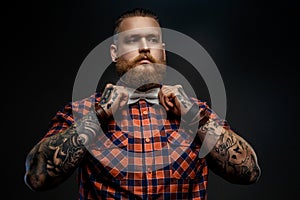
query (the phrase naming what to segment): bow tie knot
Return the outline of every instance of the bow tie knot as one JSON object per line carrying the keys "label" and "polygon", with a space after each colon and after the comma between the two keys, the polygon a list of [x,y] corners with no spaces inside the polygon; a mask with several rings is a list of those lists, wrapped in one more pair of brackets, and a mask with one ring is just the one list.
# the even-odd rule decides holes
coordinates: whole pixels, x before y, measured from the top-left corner
{"label": "bow tie knot", "polygon": [[159,104],[158,97],[158,93],[160,89],[161,88],[154,88],[149,90],[145,92],[138,91],[130,88],[127,88],[127,89],[129,96],[128,103],[126,104],[133,104],[137,102],[141,99],[143,99],[150,103],[155,104]]}

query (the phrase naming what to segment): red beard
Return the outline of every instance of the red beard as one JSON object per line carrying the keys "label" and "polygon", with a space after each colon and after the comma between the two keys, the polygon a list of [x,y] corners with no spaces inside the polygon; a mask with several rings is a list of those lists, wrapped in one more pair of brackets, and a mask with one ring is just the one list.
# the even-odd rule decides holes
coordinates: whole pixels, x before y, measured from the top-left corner
{"label": "red beard", "polygon": [[[121,81],[126,85],[133,88],[141,90],[147,90],[156,86],[157,86],[162,83],[166,70],[165,61],[159,61],[157,60],[148,53],[143,53],[129,61],[122,58],[118,58],[116,65],[116,69]],[[146,59],[152,62],[148,64],[144,64],[140,65],[139,62]]]}

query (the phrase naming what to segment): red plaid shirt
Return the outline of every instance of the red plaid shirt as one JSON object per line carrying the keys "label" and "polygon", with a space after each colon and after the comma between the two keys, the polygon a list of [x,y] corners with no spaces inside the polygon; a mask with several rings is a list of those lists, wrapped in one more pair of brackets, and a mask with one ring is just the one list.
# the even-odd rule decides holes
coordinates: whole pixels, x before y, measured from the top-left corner
{"label": "red plaid shirt", "polygon": [[[103,134],[100,134],[99,139],[90,149],[78,168],[79,199],[188,199],[197,199],[202,200],[207,198],[207,187],[208,169],[205,158],[199,158],[200,144],[198,137],[193,137],[180,128],[180,119],[168,113],[159,105],[152,105],[141,99],[139,102],[131,105],[120,113],[119,119],[112,120],[106,125],[102,125]],[[68,104],[62,109],[57,112],[55,116],[51,119],[50,128],[46,136],[47,137],[62,131],[71,126],[74,122],[74,112],[80,116],[87,114],[92,107],[94,101],[99,102],[100,98],[98,93],[88,98]],[[200,109],[206,109],[212,118],[217,116],[213,114],[207,105],[203,102],[197,101],[199,105]]]}

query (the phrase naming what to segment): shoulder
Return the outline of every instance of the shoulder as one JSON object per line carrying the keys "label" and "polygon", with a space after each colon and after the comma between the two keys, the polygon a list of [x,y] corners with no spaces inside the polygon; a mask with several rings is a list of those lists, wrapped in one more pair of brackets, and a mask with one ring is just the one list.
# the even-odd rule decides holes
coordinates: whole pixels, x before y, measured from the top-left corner
{"label": "shoulder", "polygon": [[58,110],[57,114],[68,113],[71,115],[75,113],[79,114],[87,114],[90,110],[94,108],[94,104],[99,102],[100,98],[100,94],[98,93],[94,93],[88,97],[78,100],[70,101],[68,102],[64,105]]}
{"label": "shoulder", "polygon": [[94,105],[100,101],[100,93],[96,92],[94,93],[88,97],[75,101],[72,102],[68,104],[71,108],[74,114],[75,113],[86,114],[93,109],[94,109]]}

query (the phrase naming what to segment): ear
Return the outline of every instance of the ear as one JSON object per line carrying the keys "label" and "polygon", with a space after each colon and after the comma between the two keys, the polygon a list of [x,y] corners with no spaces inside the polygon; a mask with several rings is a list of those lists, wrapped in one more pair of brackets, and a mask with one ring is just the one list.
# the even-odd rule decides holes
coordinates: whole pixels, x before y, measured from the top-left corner
{"label": "ear", "polygon": [[117,46],[115,44],[111,44],[110,49],[111,58],[113,62],[116,62],[117,58]]}
{"label": "ear", "polygon": [[162,43],[163,59],[165,62],[166,60],[166,54],[165,47],[165,43]]}

